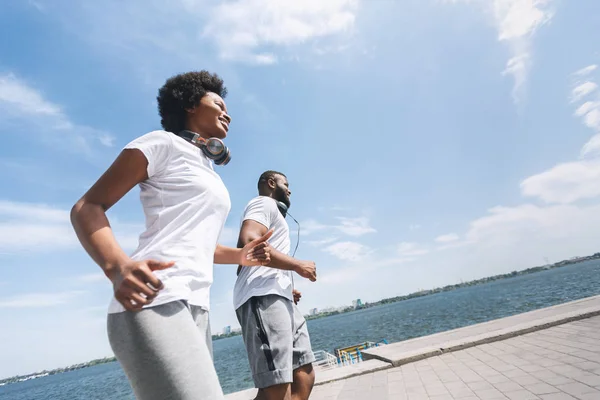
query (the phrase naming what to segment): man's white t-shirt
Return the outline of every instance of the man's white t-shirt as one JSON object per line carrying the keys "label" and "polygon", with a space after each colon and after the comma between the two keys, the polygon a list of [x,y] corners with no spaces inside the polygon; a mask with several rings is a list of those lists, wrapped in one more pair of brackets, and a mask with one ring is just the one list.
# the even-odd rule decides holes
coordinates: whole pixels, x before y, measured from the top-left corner
{"label": "man's white t-shirt", "polygon": [[[217,242],[231,207],[229,193],[218,174],[214,171],[213,162],[205,156],[199,148],[169,132],[159,130],[145,134],[126,145],[124,149],[139,149],[148,160],[148,179],[140,183],[140,198],[145,216],[145,231],[139,236],[139,245],[130,257],[134,260],[151,259],[161,261],[174,261],[175,265],[167,269],[153,272],[165,285],[148,308],[176,300],[184,300],[208,310],[210,290],[213,279],[213,262]],[[108,313],[122,312],[126,309],[113,296]]]}
{"label": "man's white t-shirt", "polygon": [[[269,267],[252,267],[243,266],[237,278],[234,288],[234,309],[237,309],[253,296],[260,296],[274,294],[293,300],[292,293],[292,271],[288,271]],[[290,248],[289,226],[279,210],[274,199],[264,196],[257,196],[248,203],[244,211],[241,222],[248,220],[253,220],[274,231],[272,235],[268,241],[271,247],[285,254],[289,254]]]}

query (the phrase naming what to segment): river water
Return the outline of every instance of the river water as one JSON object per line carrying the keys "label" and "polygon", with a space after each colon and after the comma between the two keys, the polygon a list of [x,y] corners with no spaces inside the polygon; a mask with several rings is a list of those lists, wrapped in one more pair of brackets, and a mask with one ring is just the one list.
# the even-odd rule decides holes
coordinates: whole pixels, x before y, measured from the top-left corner
{"label": "river water", "polygon": [[[332,352],[334,348],[366,341],[377,341],[385,339],[390,343],[478,323],[600,294],[600,261],[593,260],[565,267],[464,288],[320,319],[307,321],[313,349]],[[0,400],[89,400],[93,399],[116,400],[134,399],[126,379],[118,363],[110,363],[0,387]],[[242,338],[238,336],[214,341],[215,364],[224,393],[229,393],[253,387]]]}

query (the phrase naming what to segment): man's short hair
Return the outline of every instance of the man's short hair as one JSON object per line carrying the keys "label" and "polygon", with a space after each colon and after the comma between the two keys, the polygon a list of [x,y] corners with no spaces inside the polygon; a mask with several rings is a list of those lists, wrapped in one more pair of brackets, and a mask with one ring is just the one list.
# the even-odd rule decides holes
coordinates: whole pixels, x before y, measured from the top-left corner
{"label": "man's short hair", "polygon": [[258,181],[258,185],[257,185],[259,189],[263,184],[267,183],[269,179],[275,179],[275,176],[278,175],[282,176],[286,178],[287,178],[286,175],[280,172],[272,170],[269,170],[262,173]]}

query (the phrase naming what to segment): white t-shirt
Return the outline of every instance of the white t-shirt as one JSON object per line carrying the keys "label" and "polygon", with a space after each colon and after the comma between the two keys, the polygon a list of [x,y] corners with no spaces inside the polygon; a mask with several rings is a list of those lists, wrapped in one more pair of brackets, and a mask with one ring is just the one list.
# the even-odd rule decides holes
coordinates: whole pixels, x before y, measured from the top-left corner
{"label": "white t-shirt", "polygon": [[[292,271],[288,271],[269,267],[247,267],[243,266],[237,278],[234,288],[234,309],[240,308],[250,297],[274,294],[293,300],[292,293]],[[264,196],[257,196],[250,201],[245,208],[242,220],[253,220],[274,231],[268,242],[275,249],[285,254],[289,254],[290,248],[289,226],[280,212],[274,199]]]}
{"label": "white t-shirt", "polygon": [[[148,307],[154,306],[177,300],[186,300],[190,303],[208,310],[210,289],[213,279],[213,262],[217,242],[231,207],[229,193],[218,174],[214,170],[212,161],[207,158],[199,148],[169,132],[159,130],[145,134],[126,145],[125,149],[140,149],[148,161],[148,179],[140,183],[140,197],[145,217],[145,231],[139,236],[139,245],[130,257],[134,260],[152,259],[162,261],[174,261],[175,265],[167,269],[153,272],[164,283],[164,287]],[[126,309],[113,296],[108,313],[122,312]]]}

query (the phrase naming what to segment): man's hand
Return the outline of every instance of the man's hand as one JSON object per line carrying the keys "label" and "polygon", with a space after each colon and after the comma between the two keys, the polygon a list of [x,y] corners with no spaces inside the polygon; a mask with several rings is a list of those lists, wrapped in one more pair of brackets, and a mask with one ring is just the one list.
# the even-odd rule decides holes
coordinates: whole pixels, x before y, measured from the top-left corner
{"label": "man's hand", "polygon": [[163,289],[163,283],[152,272],[169,268],[173,266],[175,262],[165,262],[152,260],[136,261],[132,261],[120,266],[110,273],[109,277],[113,284],[114,294],[115,298],[123,305],[126,310],[133,311],[138,311],[142,309],[144,305],[150,304],[157,295],[159,291]]}
{"label": "man's hand", "polygon": [[302,295],[300,294],[302,293],[295,289],[293,291],[293,295],[294,303],[297,304],[299,302]]}
{"label": "man's hand", "polygon": [[315,262],[311,261],[299,261],[298,266],[294,269],[296,273],[303,277],[308,279],[313,282],[315,282],[317,278],[316,275],[316,266]]}

